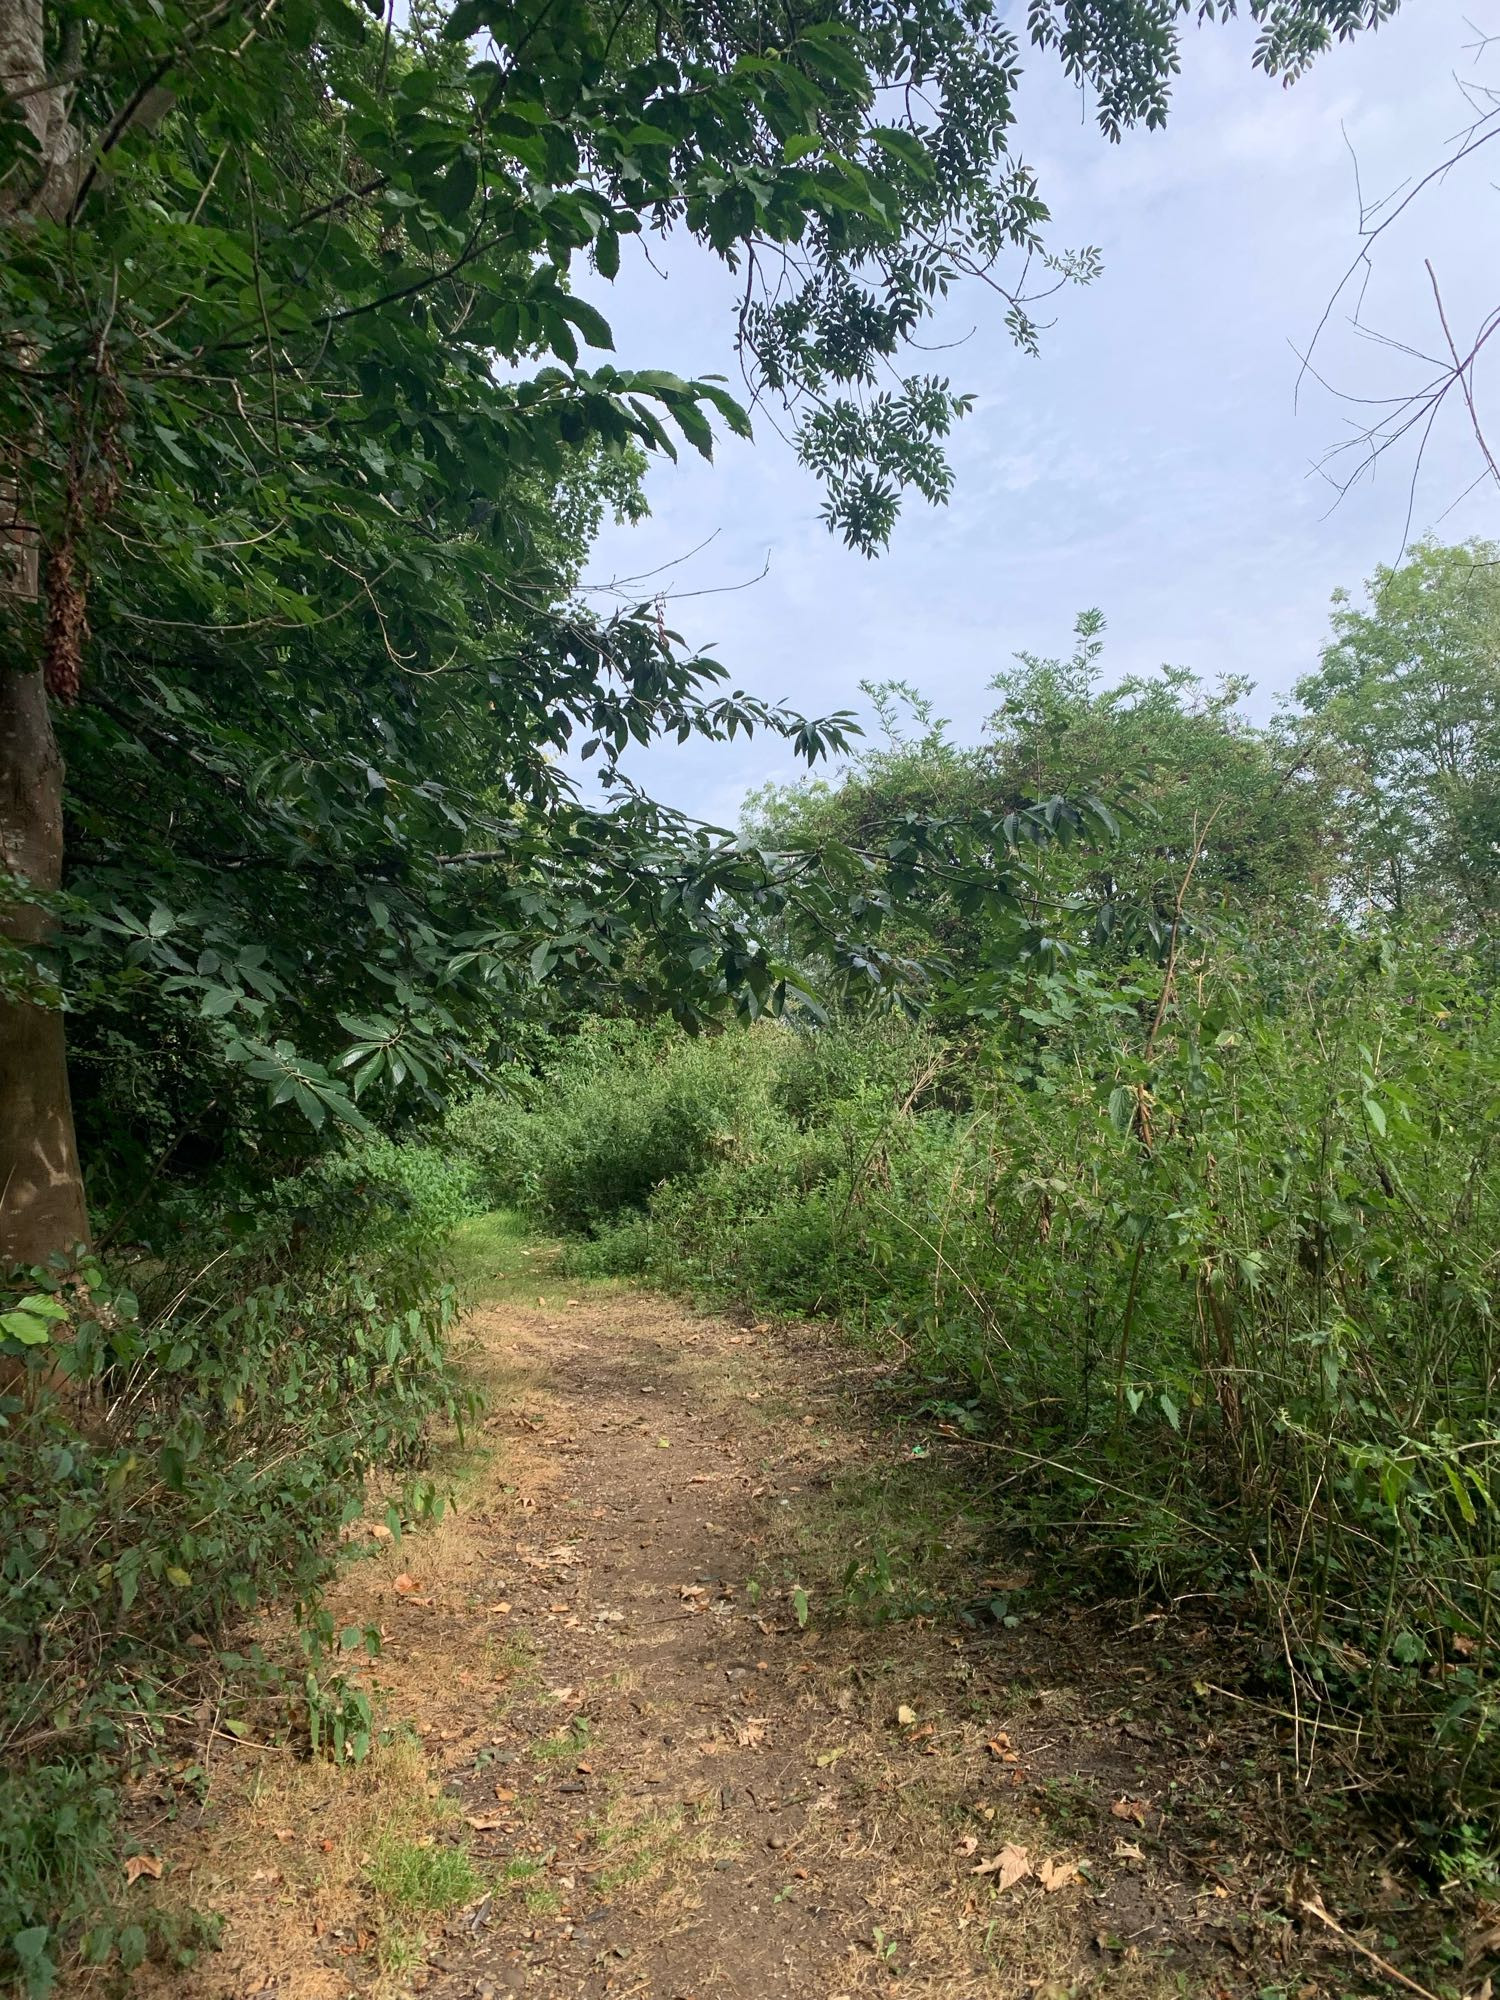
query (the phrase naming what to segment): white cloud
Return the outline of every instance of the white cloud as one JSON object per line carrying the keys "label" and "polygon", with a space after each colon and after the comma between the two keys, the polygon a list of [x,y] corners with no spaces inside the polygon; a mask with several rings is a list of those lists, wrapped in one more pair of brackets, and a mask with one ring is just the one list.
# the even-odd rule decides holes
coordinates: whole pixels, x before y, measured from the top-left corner
{"label": "white cloud", "polygon": [[[1463,119],[1452,73],[1472,39],[1461,0],[1423,0],[1378,33],[1331,52],[1290,91],[1252,71],[1245,26],[1191,36],[1171,124],[1112,147],[1078,117],[1078,98],[1033,54],[1021,102],[1023,152],[1039,167],[1059,243],[1099,242],[1107,269],[1096,285],[1061,297],[1039,361],[1015,353],[984,296],[953,300],[935,338],[968,340],[927,363],[979,397],[953,448],[958,483],[950,510],[908,509],[889,555],[873,566],[830,540],[818,520],[819,492],[766,421],[753,449],[729,441],[713,468],[689,457],[650,476],[651,522],[606,535],[591,572],[641,571],[714,541],[663,581],[670,592],[719,588],[753,577],[770,551],[770,574],[752,589],[674,602],[671,619],[698,644],[710,640],[735,683],[816,710],[858,704],[858,680],[899,674],[922,684],[960,728],[975,729],[988,708],[983,683],[1014,649],[1063,650],[1075,611],[1099,603],[1110,619],[1109,659],[1120,673],[1170,661],[1255,678],[1267,705],[1317,658],[1329,594],[1400,551],[1411,469],[1392,460],[1340,505],[1312,470],[1351,412],[1309,384],[1296,402],[1297,356],[1358,245],[1352,142],[1367,198],[1428,167]],[[1365,304],[1369,324],[1426,341],[1435,333],[1423,258],[1431,255],[1460,321],[1491,303],[1497,200],[1483,171],[1426,203],[1385,242]],[[732,279],[686,246],[670,246],[665,284],[641,263],[595,295],[615,325],[621,362],[734,375]],[[656,750],[636,767],[663,795],[722,820],[745,788],[785,769],[785,749],[758,738],[748,746]],[[1392,355],[1351,333],[1344,310],[1333,318],[1320,359],[1340,387],[1383,393],[1408,380]],[[1455,424],[1437,434],[1418,496],[1416,527],[1436,519],[1473,476],[1472,444]],[[1500,530],[1493,491],[1473,495],[1442,524],[1447,535]]]}

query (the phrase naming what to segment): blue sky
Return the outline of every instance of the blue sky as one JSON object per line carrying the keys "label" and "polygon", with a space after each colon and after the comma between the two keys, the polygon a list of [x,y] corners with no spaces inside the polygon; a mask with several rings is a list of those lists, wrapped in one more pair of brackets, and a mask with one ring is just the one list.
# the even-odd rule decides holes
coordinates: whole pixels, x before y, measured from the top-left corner
{"label": "blue sky", "polygon": [[[1414,488],[1411,454],[1391,456],[1340,501],[1314,467],[1351,426],[1352,407],[1299,376],[1298,356],[1360,244],[1354,159],[1366,201],[1428,171],[1471,118],[1456,78],[1500,79],[1500,60],[1475,70],[1479,35],[1500,30],[1500,7],[1413,0],[1379,33],[1335,49],[1290,90],[1253,71],[1245,26],[1190,32],[1168,129],[1108,145],[1050,59],[1030,54],[1019,104],[1019,152],[1038,169],[1055,246],[1099,245],[1104,275],[1060,296],[1038,360],[1008,342],[995,299],[976,288],[952,300],[934,337],[962,344],[918,359],[978,398],[954,440],[955,494],[944,510],[910,501],[888,553],[874,564],[841,548],[819,522],[819,487],[764,418],[753,446],[726,439],[711,466],[688,457],[649,474],[650,521],[604,532],[587,571],[595,584],[675,564],[639,591],[669,590],[669,622],[727,666],[734,685],[814,711],[865,705],[858,682],[900,676],[922,687],[962,736],[975,734],[990,706],[985,684],[1015,650],[1066,651],[1075,611],[1098,604],[1109,619],[1108,666],[1116,676],[1172,660],[1207,675],[1249,674],[1263,710],[1317,660],[1331,591],[1398,557],[1406,531],[1500,535],[1500,495],[1491,483],[1464,496],[1480,466],[1458,411],[1437,425]],[[1486,154],[1420,199],[1377,246],[1360,313],[1366,325],[1432,352],[1439,334],[1424,259],[1432,260],[1455,331],[1479,321],[1496,265],[1494,172]],[[682,241],[625,264],[615,284],[590,287],[612,324],[621,363],[735,376],[731,279]],[[758,739],[749,745],[658,747],[630,767],[660,798],[730,824],[748,787],[794,774],[783,746]],[[1320,367],[1340,389],[1376,396],[1405,391],[1427,371],[1355,331],[1351,286],[1322,339]]]}

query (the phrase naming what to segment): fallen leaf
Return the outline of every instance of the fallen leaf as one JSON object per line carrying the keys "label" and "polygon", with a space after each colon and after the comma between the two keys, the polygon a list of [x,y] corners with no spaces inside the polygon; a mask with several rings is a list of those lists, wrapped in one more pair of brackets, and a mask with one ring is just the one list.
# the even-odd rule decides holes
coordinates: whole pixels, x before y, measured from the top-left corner
{"label": "fallen leaf", "polygon": [[1116,1859],[1144,1864],[1146,1857],[1143,1851],[1138,1845],[1122,1840],[1118,1840],[1113,1851]]}
{"label": "fallen leaf", "polygon": [[494,1794],[497,1800],[503,1803],[509,1803],[514,1801],[516,1795],[514,1789],[498,1784],[494,1787]]}
{"label": "fallen leaf", "polygon": [[916,1712],[908,1705],[903,1704],[896,1710],[896,1720],[899,1727],[908,1728],[914,1725],[917,1720]]}
{"label": "fallen leaf", "polygon": [[395,1578],[392,1587],[398,1594],[405,1595],[415,1592],[419,1587],[415,1579],[409,1573],[402,1573]]}
{"label": "fallen leaf", "polygon": [[966,1856],[971,1855],[977,1851],[978,1845],[978,1838],[971,1834],[963,1837],[959,1842],[957,1848],[958,1854]]}
{"label": "fallen leaf", "polygon": [[509,1613],[512,1607],[509,1601],[501,1601],[487,1607],[488,1613],[495,1615],[504,1615]]}
{"label": "fallen leaf", "polygon": [[1003,1892],[1032,1873],[1032,1866],[1028,1850],[1007,1842],[995,1857],[979,1864],[971,1871],[975,1876],[994,1876],[996,1892]]}
{"label": "fallen leaf", "polygon": [[127,1858],[124,1865],[125,1880],[128,1886],[143,1877],[153,1880],[159,1880],[163,1872],[163,1863],[160,1857],[144,1854],[136,1854]]}
{"label": "fallen leaf", "polygon": [[818,1753],[815,1758],[816,1767],[820,1769],[828,1769],[840,1759],[845,1753],[847,1746],[841,1745],[828,1750]]}
{"label": "fallen leaf", "polygon": [[293,1832],[289,1829],[278,1829],[274,1836],[279,1844],[289,1844],[294,1838]]}
{"label": "fallen leaf", "polygon": [[506,1815],[495,1814],[466,1815],[466,1822],[471,1829],[478,1832],[488,1832],[502,1829],[510,1823]]}
{"label": "fallen leaf", "polygon": [[736,1740],[740,1747],[756,1747],[765,1741],[768,1718],[749,1717],[736,1731]]}
{"label": "fallen leaf", "polygon": [[1110,1813],[1118,1819],[1131,1821],[1144,1828],[1147,1807],[1144,1802],[1132,1800],[1127,1797],[1123,1797],[1111,1804]]}
{"label": "fallen leaf", "polygon": [[1079,1879],[1079,1866],[1073,1862],[1045,1859],[1037,1870],[1037,1877],[1044,1891],[1052,1894]]}

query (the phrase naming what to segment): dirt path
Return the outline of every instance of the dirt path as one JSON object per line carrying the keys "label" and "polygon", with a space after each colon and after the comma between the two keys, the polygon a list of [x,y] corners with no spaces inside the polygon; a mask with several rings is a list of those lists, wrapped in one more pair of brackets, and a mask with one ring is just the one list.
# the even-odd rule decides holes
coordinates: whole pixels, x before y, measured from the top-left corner
{"label": "dirt path", "polygon": [[[1335,1935],[1294,1921],[1307,1828],[1263,1771],[1196,1706],[1181,1633],[1164,1649],[1150,1620],[1105,1650],[1090,1619],[1025,1614],[1026,1579],[995,1569],[957,1474],[930,1446],[859,1421],[862,1370],[832,1338],[690,1317],[662,1299],[596,1287],[572,1296],[547,1276],[529,1299],[473,1316],[474,1366],[490,1383],[489,1450],[469,1459],[459,1507],[440,1525],[353,1567],[331,1600],[336,1619],[381,1624],[385,1649],[374,1670],[386,1713],[414,1717],[424,1754],[381,1752],[357,1775],[231,1747],[199,1824],[162,1833],[178,1893],[226,1910],[225,1947],[185,1976],[196,2000],[342,2000],[353,1994],[420,1992],[432,2000],[704,2000],[774,1995],[820,2000],[888,1991],[946,1996],[1321,1995],[1370,1992],[1362,1959]],[[985,1610],[869,1622],[914,1593],[962,1594],[966,1582]]]}

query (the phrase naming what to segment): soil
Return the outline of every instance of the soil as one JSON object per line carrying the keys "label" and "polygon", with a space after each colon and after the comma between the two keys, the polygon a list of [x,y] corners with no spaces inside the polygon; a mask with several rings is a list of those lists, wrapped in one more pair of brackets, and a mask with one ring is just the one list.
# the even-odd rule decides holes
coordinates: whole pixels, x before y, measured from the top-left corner
{"label": "soil", "polygon": [[[159,1893],[224,1912],[223,1948],[151,1989],[201,2000],[341,2000],[350,1995],[422,1993],[429,2000],[836,2000],[877,1993],[959,1996],[1327,1996],[1430,1988],[1412,1952],[1443,1929],[1422,1892],[1369,1828],[1305,1786],[1274,1718],[1211,1692],[1226,1676],[1221,1647],[1184,1617],[1041,1604],[1024,1572],[1006,1572],[959,1449],[876,1418],[883,1376],[828,1331],[732,1324],[639,1292],[571,1285],[548,1272],[520,1299],[480,1309],[468,1323],[472,1365],[490,1400],[482,1441],[453,1460],[458,1501],[438,1526],[371,1549],[331,1593],[336,1620],[380,1625],[385,1648],[370,1672],[386,1721],[410,1718],[423,1750],[379,1751],[355,1773],[220,1734],[205,1807],[143,1828],[142,1843],[167,1863]],[[471,1860],[457,1907],[402,1923],[372,1889],[393,1828],[418,1849]]]}

